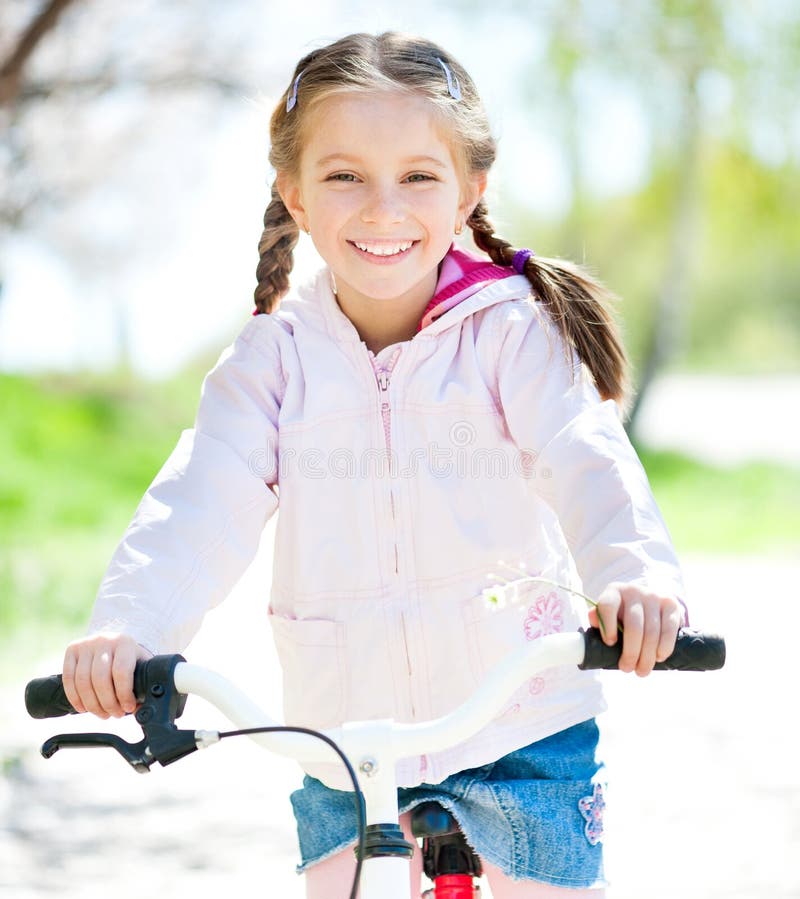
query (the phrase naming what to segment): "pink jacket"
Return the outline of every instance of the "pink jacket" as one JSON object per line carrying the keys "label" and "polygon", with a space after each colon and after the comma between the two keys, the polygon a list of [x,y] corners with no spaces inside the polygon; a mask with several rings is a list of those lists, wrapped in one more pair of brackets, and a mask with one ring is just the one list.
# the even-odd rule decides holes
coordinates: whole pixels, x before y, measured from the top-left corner
{"label": "pink jacket", "polygon": [[[681,592],[678,564],[641,466],[620,424],[615,403],[601,401],[583,366],[568,356],[554,328],[529,300],[530,284],[522,275],[495,281],[436,318],[410,340],[395,346],[391,371],[377,371],[355,328],[338,307],[325,269],[312,282],[288,295],[277,313],[254,317],[205,380],[195,428],[186,432],[145,496],[108,569],[95,605],[90,629],[123,630],[154,651],[180,651],[196,631],[206,610],[224,598],[256,552],[261,529],[279,506],[269,616],[283,670],[286,721],[324,729],[348,720],[384,717],[407,721],[436,718],[469,696],[485,672],[512,649],[545,633],[576,628],[587,620],[583,603],[562,590],[527,584],[516,601],[499,610],[482,596],[499,559],[597,596],[611,580],[643,581]],[[520,687],[501,716],[466,743],[436,755],[403,760],[398,771],[400,785],[439,781],[593,716],[605,708],[599,683],[593,673],[556,668]],[[340,788],[347,784],[335,768],[311,767],[309,772]]]}

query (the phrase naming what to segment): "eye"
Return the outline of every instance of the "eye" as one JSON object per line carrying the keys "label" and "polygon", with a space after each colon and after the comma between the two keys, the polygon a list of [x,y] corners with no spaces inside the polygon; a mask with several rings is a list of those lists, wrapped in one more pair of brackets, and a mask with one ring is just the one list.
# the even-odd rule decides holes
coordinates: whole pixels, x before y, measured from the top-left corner
{"label": "eye", "polygon": [[408,176],[406,180],[412,183],[423,183],[427,181],[431,181],[436,180],[433,176],[425,173],[413,173]]}
{"label": "eye", "polygon": [[355,175],[351,173],[343,172],[345,173],[335,173],[327,177],[327,181],[338,181],[348,183],[357,180]]}

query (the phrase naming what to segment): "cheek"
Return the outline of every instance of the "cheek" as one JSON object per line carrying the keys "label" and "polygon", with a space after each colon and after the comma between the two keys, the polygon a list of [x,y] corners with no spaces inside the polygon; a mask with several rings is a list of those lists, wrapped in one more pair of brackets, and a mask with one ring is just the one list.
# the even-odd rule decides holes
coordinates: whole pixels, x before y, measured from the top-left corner
{"label": "cheek", "polygon": [[350,195],[343,193],[330,193],[318,199],[314,206],[315,217],[320,221],[324,221],[330,226],[334,226],[338,223],[344,223],[354,214],[355,206]]}
{"label": "cheek", "polygon": [[459,212],[460,193],[456,188],[442,192],[432,192],[430,196],[423,196],[419,207],[426,216],[448,222],[456,218]]}

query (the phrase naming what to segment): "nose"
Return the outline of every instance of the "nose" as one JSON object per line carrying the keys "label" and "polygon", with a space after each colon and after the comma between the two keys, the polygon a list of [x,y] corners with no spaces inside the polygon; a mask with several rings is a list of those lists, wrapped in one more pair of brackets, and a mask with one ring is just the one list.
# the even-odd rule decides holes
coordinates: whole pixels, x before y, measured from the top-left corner
{"label": "nose", "polygon": [[380,225],[390,225],[402,222],[406,216],[403,202],[395,185],[383,184],[375,184],[369,191],[364,201],[361,212],[361,220],[366,223]]}

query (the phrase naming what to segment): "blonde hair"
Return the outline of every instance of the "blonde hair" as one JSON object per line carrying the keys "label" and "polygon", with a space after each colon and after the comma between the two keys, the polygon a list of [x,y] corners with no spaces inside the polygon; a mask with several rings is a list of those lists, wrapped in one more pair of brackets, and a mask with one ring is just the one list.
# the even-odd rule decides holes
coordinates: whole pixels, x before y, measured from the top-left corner
{"label": "blonde hair", "polygon": [[[310,53],[298,62],[288,88],[273,112],[270,124],[270,162],[277,173],[297,176],[309,112],[320,102],[335,94],[354,91],[407,93],[426,98],[439,121],[448,128],[454,154],[466,178],[488,173],[495,160],[497,149],[481,99],[467,71],[438,45],[422,38],[391,32],[375,35],[355,33]],[[537,301],[547,310],[566,343],[590,369],[601,396],[624,403],[627,387],[627,360],[612,313],[613,296],[581,267],[565,261],[531,256],[523,266]],[[255,301],[258,312],[273,312],[287,291],[299,230],[273,183],[259,247]],[[467,221],[476,245],[498,265],[510,266],[518,249],[495,233],[485,202],[481,200]],[[457,90],[453,92],[453,77],[457,82]]]}

